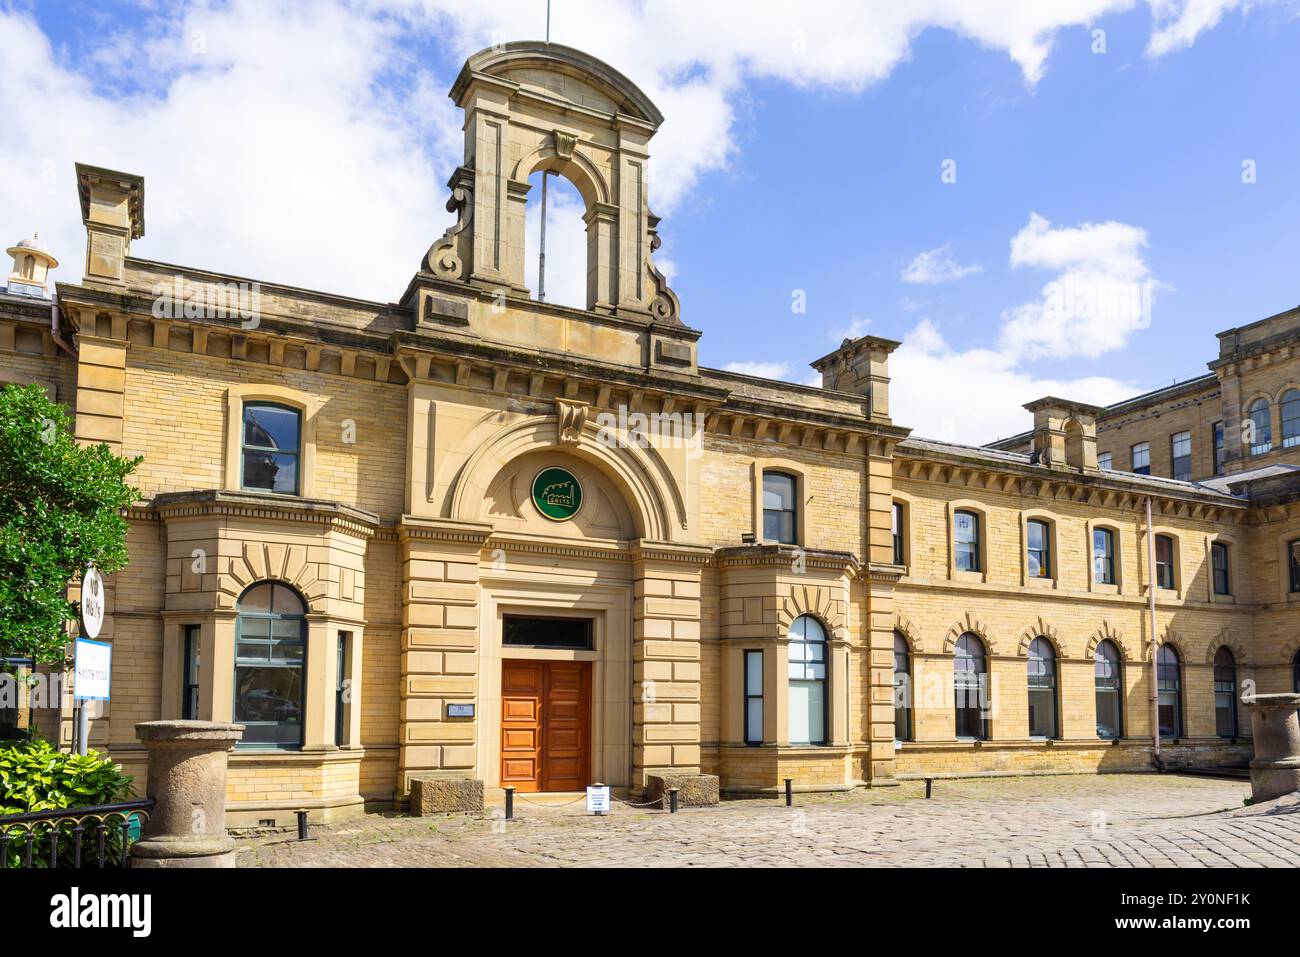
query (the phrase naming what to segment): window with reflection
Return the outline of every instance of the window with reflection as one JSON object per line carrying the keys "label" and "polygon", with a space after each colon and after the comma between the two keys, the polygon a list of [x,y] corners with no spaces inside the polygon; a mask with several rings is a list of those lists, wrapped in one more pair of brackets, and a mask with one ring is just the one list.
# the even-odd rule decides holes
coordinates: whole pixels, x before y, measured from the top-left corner
{"label": "window with reflection", "polygon": [[1191,433],[1187,431],[1174,434],[1171,438],[1172,477],[1177,480],[1189,482],[1192,478],[1192,440]]}
{"label": "window with reflection", "polygon": [[1095,528],[1093,532],[1093,579],[1095,583],[1113,585],[1116,581],[1115,540],[1113,531],[1105,528]]}
{"label": "window with reflection", "polygon": [[1265,398],[1259,398],[1249,406],[1247,417],[1248,421],[1248,432],[1246,437],[1249,449],[1251,455],[1260,455],[1271,451],[1272,445],[1271,420],[1271,411],[1269,401]]}
{"label": "window with reflection", "polygon": [[904,504],[900,502],[894,502],[892,507],[891,530],[892,534],[893,560],[894,565],[904,565],[906,556],[905,549],[904,533],[905,523]]}
{"label": "window with reflection", "polygon": [[765,541],[786,544],[795,544],[797,540],[797,515],[796,508],[797,480],[795,476],[780,472],[769,471],[763,473],[763,535]]}
{"label": "window with reflection", "polygon": [[242,431],[242,485],[244,489],[290,495],[297,495],[299,490],[300,432],[300,411],[278,404],[249,402],[244,404]]}
{"label": "window with reflection", "polygon": [[304,670],[306,647],[305,604],[295,590],[278,582],[265,582],[250,587],[239,600],[234,671],[234,722],[247,726],[240,747],[296,748],[302,745],[304,706]]}
{"label": "window with reflection", "polygon": [[1211,547],[1213,588],[1215,595],[1231,595],[1231,581],[1229,561],[1229,547],[1226,543],[1214,542]]}
{"label": "window with reflection", "polygon": [[1048,579],[1052,577],[1052,565],[1050,527],[1048,522],[1040,520],[1031,520],[1026,523],[1028,577]]}
{"label": "window with reflection", "polygon": [[1292,664],[1293,678],[1293,693],[1300,693],[1300,651],[1298,651],[1293,658]]}
{"label": "window with reflection", "polygon": [[895,630],[893,639],[894,657],[893,681],[895,737],[897,741],[912,741],[913,730],[912,723],[912,701],[909,645],[904,635]]}
{"label": "window with reflection", "polygon": [[1169,644],[1160,645],[1157,654],[1158,718],[1160,736],[1166,738],[1180,738],[1182,734],[1182,713],[1181,662],[1177,651]]}
{"label": "window with reflection", "polygon": [[1059,725],[1057,697],[1056,658],[1053,647],[1046,638],[1037,637],[1030,644],[1028,658],[1028,683],[1029,733],[1031,737],[1057,738]]}
{"label": "window with reflection", "polygon": [[182,669],[183,676],[182,685],[182,698],[181,719],[186,720],[197,720],[199,713],[199,679],[200,657],[201,625],[186,625],[184,631]]}
{"label": "window with reflection", "polygon": [[1173,538],[1166,535],[1156,535],[1155,540],[1156,581],[1159,588],[1173,590],[1176,586],[1174,559],[1175,553]]}
{"label": "window with reflection", "polygon": [[826,633],[821,623],[811,616],[806,615],[795,619],[790,628],[788,688],[789,722],[789,739],[792,744],[825,744],[827,643]]}
{"label": "window with reflection", "polygon": [[1104,471],[1108,471],[1113,469],[1113,455],[1110,451],[1098,454],[1098,469]]}
{"label": "window with reflection", "polygon": [[957,640],[954,650],[955,726],[957,738],[982,740],[988,738],[988,677],[986,653],[982,642],[975,634],[965,633]]}
{"label": "window with reflection", "polygon": [[1235,657],[1228,647],[1220,647],[1215,654],[1213,672],[1216,732],[1220,738],[1235,738],[1237,733],[1236,686],[1237,682]]}
{"label": "window with reflection", "polygon": [[981,571],[980,538],[980,521],[977,513],[965,510],[959,510],[954,513],[954,546],[955,566],[957,570],[977,572]]}
{"label": "window with reflection", "polygon": [[1225,474],[1226,452],[1224,433],[1224,422],[1215,422],[1212,428],[1212,437],[1214,456],[1214,475],[1219,476]]}
{"label": "window with reflection", "polygon": [[1300,538],[1288,543],[1287,548],[1290,584],[1289,591],[1293,593],[1300,593]]}
{"label": "window with reflection", "polygon": [[1284,448],[1290,448],[1300,445],[1300,390],[1292,389],[1283,394],[1280,405],[1282,436],[1282,443]]}
{"label": "window with reflection", "polygon": [[1143,442],[1135,444],[1131,448],[1131,471],[1138,474],[1150,474],[1150,450],[1149,443]]}
{"label": "window with reflection", "polygon": [[749,650],[744,652],[744,699],[745,705],[744,728],[744,740],[746,745],[753,746],[761,745],[763,740],[763,650]]}
{"label": "window with reflection", "polygon": [[1103,739],[1115,739],[1123,736],[1122,718],[1122,681],[1121,660],[1118,647],[1108,639],[1098,643],[1095,656],[1095,691],[1097,736]]}

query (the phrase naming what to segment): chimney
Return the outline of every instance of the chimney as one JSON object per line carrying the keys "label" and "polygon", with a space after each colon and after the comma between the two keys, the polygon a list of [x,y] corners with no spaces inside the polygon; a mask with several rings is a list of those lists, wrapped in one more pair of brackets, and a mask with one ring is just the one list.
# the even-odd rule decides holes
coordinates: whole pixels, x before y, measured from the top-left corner
{"label": "chimney", "polygon": [[5,250],[13,260],[13,268],[7,280],[7,286],[0,286],[0,291],[6,291],[12,295],[21,295],[44,299],[48,297],[48,272],[59,265],[56,259],[42,243],[37,232],[32,238],[22,240]]}
{"label": "chimney", "polygon": [[131,240],[144,237],[144,182],[143,177],[76,163],[76,172],[82,216],[87,230],[87,246],[85,272],[85,280],[119,284],[123,282],[125,258],[129,255]]}
{"label": "chimney", "polygon": [[1036,464],[1054,468],[1071,468],[1082,471],[1094,471],[1098,469],[1096,446],[1097,419],[1105,410],[1099,407],[1048,396],[1026,404],[1024,408],[1034,414],[1033,457]]}
{"label": "chimney", "polygon": [[889,421],[889,383],[888,356],[902,344],[896,341],[873,336],[867,336],[856,339],[845,339],[839,349],[811,363],[812,367],[822,374],[822,389],[856,394],[869,398],[871,418]]}

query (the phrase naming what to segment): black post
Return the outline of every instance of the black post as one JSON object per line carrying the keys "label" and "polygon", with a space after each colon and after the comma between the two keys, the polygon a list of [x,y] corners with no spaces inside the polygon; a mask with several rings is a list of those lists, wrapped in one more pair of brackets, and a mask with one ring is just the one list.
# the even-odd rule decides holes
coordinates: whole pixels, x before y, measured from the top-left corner
{"label": "black post", "polygon": [[933,778],[927,777],[925,780],[926,789],[926,793],[925,795],[926,799],[930,799],[932,792]]}
{"label": "black post", "polygon": [[668,789],[670,810],[670,813],[677,813],[678,807],[678,801],[679,789],[675,787]]}
{"label": "black post", "polygon": [[308,810],[296,810],[298,834],[298,841],[306,841],[308,838]]}
{"label": "black post", "polygon": [[505,786],[505,820],[513,820],[514,812],[514,798],[515,786]]}
{"label": "black post", "polygon": [[786,806],[788,807],[792,806],[793,793],[792,788],[792,778],[784,778]]}

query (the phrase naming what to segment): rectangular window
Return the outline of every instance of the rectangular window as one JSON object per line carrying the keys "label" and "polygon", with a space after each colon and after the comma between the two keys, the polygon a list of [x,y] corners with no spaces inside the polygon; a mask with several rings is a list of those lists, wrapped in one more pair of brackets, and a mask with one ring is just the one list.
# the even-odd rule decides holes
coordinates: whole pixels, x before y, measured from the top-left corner
{"label": "rectangular window", "polygon": [[1156,569],[1157,586],[1162,589],[1173,590],[1176,586],[1176,579],[1174,565],[1174,556],[1175,552],[1173,540],[1169,536],[1157,535],[1155,541]]}
{"label": "rectangular window", "polygon": [[981,571],[979,517],[976,513],[958,510],[954,514],[954,546],[955,566],[958,571],[966,571],[977,572]]}
{"label": "rectangular window", "polygon": [[1235,738],[1237,734],[1236,722],[1235,689],[1236,684],[1235,667],[1231,666],[1226,667],[1216,663],[1213,671],[1216,735],[1221,738]]}
{"label": "rectangular window", "polygon": [[1101,470],[1113,470],[1113,456],[1111,452],[1105,452],[1098,455],[1098,468]]}
{"label": "rectangular window", "polygon": [[299,747],[302,743],[302,725],[304,701],[305,647],[303,620],[240,617],[238,628],[234,674],[234,721],[247,726],[240,745],[244,747]]}
{"label": "rectangular window", "polygon": [[299,489],[300,413],[296,409],[268,403],[246,403],[243,410],[242,445],[242,487],[247,490],[271,492],[276,494],[297,495]]}
{"label": "rectangular window", "polygon": [[1102,528],[1098,528],[1093,530],[1093,579],[1095,583],[1113,585],[1116,579],[1115,572],[1114,537],[1112,530]]}
{"label": "rectangular window", "polygon": [[1288,548],[1290,572],[1290,592],[1295,593],[1300,592],[1300,539],[1289,543]]}
{"label": "rectangular window", "polygon": [[506,615],[503,619],[502,643],[506,646],[556,649],[593,650],[593,637],[592,620],[587,618],[529,617]]}
{"label": "rectangular window", "polygon": [[1212,428],[1214,455],[1214,475],[1219,476],[1225,474],[1226,453],[1224,437],[1224,422],[1215,422]]}
{"label": "rectangular window", "polygon": [[1185,431],[1172,435],[1171,440],[1171,453],[1173,478],[1182,481],[1192,481],[1192,438],[1190,432]]}
{"label": "rectangular window", "polygon": [[201,625],[186,625],[184,629],[182,700],[181,715],[182,720],[198,720],[200,648]]}
{"label": "rectangular window", "polygon": [[893,562],[897,565],[905,565],[904,530],[904,507],[902,503],[894,502],[892,508],[892,528]]}
{"label": "rectangular window", "polygon": [[1046,521],[1032,520],[1026,524],[1027,538],[1027,560],[1029,577],[1046,579],[1052,577],[1051,566],[1050,527]]}
{"label": "rectangular window", "polygon": [[1149,443],[1143,442],[1132,446],[1131,451],[1131,472],[1138,474],[1150,475],[1150,452]]}
{"label": "rectangular window", "polygon": [[763,651],[744,652],[745,675],[744,694],[745,709],[744,740],[746,745],[753,746],[761,745],[763,738]]}
{"label": "rectangular window", "polygon": [[345,717],[348,695],[349,682],[346,669],[347,651],[351,636],[349,632],[342,631],[338,632],[335,704],[335,717],[334,744],[341,747],[345,742]]}
{"label": "rectangular window", "polygon": [[1231,584],[1229,566],[1229,545],[1215,541],[1211,547],[1213,586],[1215,595],[1231,595]]}
{"label": "rectangular window", "polygon": [[762,494],[763,516],[763,536],[765,541],[794,545],[797,541],[796,490],[797,482],[794,476],[778,472],[764,472]]}

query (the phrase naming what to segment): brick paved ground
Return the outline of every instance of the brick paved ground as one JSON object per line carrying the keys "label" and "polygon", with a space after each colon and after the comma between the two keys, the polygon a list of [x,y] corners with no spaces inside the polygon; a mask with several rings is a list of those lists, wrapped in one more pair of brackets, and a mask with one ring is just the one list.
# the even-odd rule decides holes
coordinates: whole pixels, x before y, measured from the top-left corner
{"label": "brick paved ground", "polygon": [[732,801],[710,809],[684,809],[676,815],[618,807],[606,818],[587,817],[581,807],[541,808],[518,800],[516,821],[507,822],[494,815],[424,818],[372,815],[331,827],[313,827],[313,840],[301,844],[285,835],[240,839],[239,866],[304,867],[335,866],[858,866],[1103,867],[1300,866],[1300,802],[1295,795],[1264,807],[1242,807],[1250,788],[1245,782],[1155,775],[1078,776],[936,781],[934,800],[923,800],[923,785],[912,781],[898,788],[820,796],[798,795],[793,810],[776,801]]}

